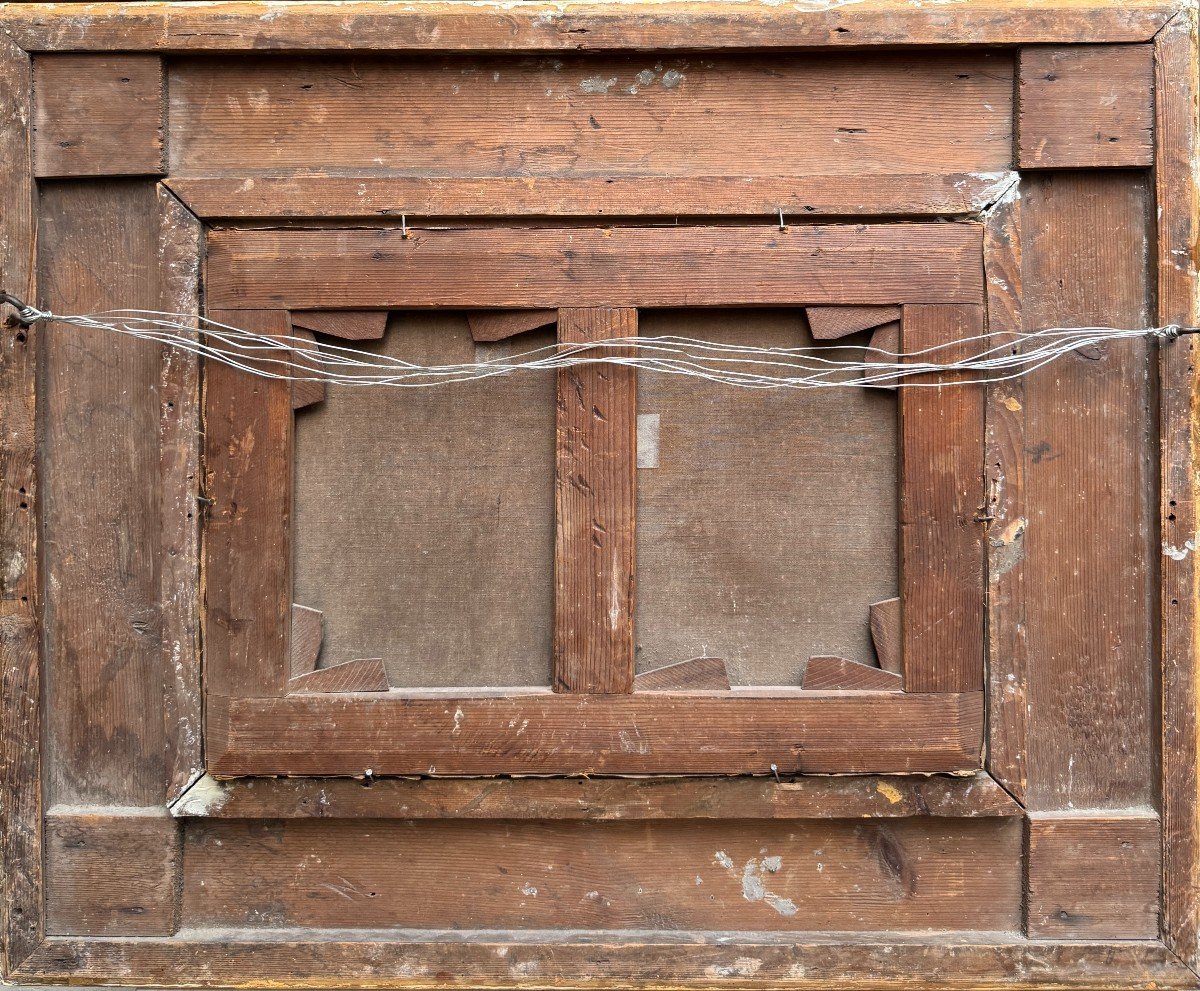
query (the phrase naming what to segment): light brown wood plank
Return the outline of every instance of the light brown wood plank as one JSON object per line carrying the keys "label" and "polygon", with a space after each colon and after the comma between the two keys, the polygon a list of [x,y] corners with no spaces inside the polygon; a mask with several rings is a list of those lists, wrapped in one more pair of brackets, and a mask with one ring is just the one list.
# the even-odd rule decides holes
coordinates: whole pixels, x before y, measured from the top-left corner
{"label": "light brown wood plank", "polygon": [[901,308],[896,306],[826,306],[806,308],[805,313],[813,337],[817,340],[831,340],[900,320]]}
{"label": "light brown wood plank", "polygon": [[91,811],[86,807],[58,808],[49,810],[46,827],[47,886],[46,893],[46,929],[48,933],[102,936],[148,936],[173,934],[178,926],[176,891],[181,852],[179,823],[156,806],[118,814]]}
{"label": "light brown wood plank", "polygon": [[35,175],[42,177],[156,175],[164,173],[164,114],[166,101],[162,60],[152,55],[53,54],[37,56],[33,61],[35,100],[32,134]]}
{"label": "light brown wood plank", "polygon": [[1028,880],[1029,889],[1028,935],[1042,938],[1151,939],[1158,935],[1161,846],[1161,831],[1157,815],[1148,812],[1124,815],[1032,815],[1029,819]]}
{"label": "light brown wood plank", "polygon": [[767,778],[622,778],[378,779],[365,789],[361,782],[344,778],[252,778],[221,781],[206,776],[170,810],[177,817],[256,819],[310,818],[431,819],[587,819],[603,821],[657,819],[803,819],[947,817],[1023,817],[1023,810],[986,774],[968,777],[874,776],[807,776],[780,782]]}
{"label": "light brown wood plank", "polygon": [[[605,176],[752,176],[974,173],[1000,171],[1011,167],[1013,63],[1008,52],[946,51],[920,55],[876,51],[868,60],[810,53],[772,57],[711,55],[704,59],[600,53],[543,60],[448,55],[434,60],[339,58],[249,61],[232,64],[206,60],[173,62],[170,77],[170,173],[177,175],[382,171],[411,176],[569,176],[578,171]],[[737,134],[737,141],[713,140],[715,134]]]}
{"label": "light brown wood plank", "polygon": [[781,208],[787,217],[816,216],[912,216],[973,214],[983,209],[1013,183],[1016,173],[1003,170],[995,172],[871,176],[868,182],[852,175],[726,176],[656,177],[639,176],[595,177],[420,177],[258,176],[250,186],[240,177],[171,177],[168,184],[197,214],[206,218],[339,218],[456,217],[533,216],[628,217],[651,216],[760,216],[774,219]]}
{"label": "light brown wood plank", "polygon": [[712,657],[698,657],[638,673],[633,680],[634,691],[727,690],[731,687],[724,659]]}
{"label": "light brown wood plank", "polygon": [[[1151,561],[1165,557],[1153,524],[1150,483],[1156,471],[1154,451],[1146,442],[1152,427],[1151,345],[1135,339],[1087,353],[1075,353],[1023,381],[1024,490],[1029,520],[1023,536],[1025,600],[1023,633],[1028,643],[1028,807],[1035,811],[1151,805],[1155,791],[1152,685],[1153,646]],[[1149,324],[1147,247],[1141,238],[1112,238],[1112,230],[1147,230],[1153,215],[1146,178],[1135,173],[1045,173],[1024,184],[1021,193],[1023,323],[1025,328],[1096,324],[1141,328]]]}
{"label": "light brown wood plank", "polygon": [[323,616],[321,611],[293,603],[290,616],[289,659],[289,678],[294,679],[316,670],[323,642]]}
{"label": "light brown wood plank", "polygon": [[1158,0],[1049,0],[1031,8],[1025,0],[987,0],[957,7],[952,18],[941,8],[925,8],[890,0],[870,0],[852,7],[805,7],[780,9],[770,2],[685,4],[666,10],[654,3],[631,3],[616,11],[605,3],[582,3],[565,8],[549,2],[522,3],[520,7],[463,8],[452,2],[396,10],[369,3],[306,3],[303,10],[283,9],[268,21],[234,3],[214,3],[201,8],[157,7],[132,9],[121,3],[94,3],[84,15],[66,6],[18,5],[8,17],[12,37],[26,50],[303,51],[307,50],[422,51],[466,50],[561,51],[580,49],[696,49],[699,38],[707,49],[764,47],[787,49],[824,46],[977,44],[990,45],[1133,42],[1150,40],[1176,9]]}
{"label": "light brown wood plank", "polygon": [[[293,424],[290,382],[265,379],[214,361],[205,364],[205,496],[209,499],[204,547],[206,598],[205,627],[205,683],[208,692],[270,695],[284,692],[289,666],[289,633],[292,597],[291,517],[292,510]],[[290,325],[286,311],[208,310],[209,319],[266,335],[288,335]]]}
{"label": "light brown wood plank", "polygon": [[468,311],[467,318],[473,340],[480,342],[492,342],[501,340],[557,323],[558,311],[551,309],[541,310],[490,311]]}
{"label": "light brown wood plank", "polygon": [[[182,914],[190,927],[223,927],[269,917],[271,926],[322,928],[332,926],[491,929],[684,930],[869,931],[949,928],[1003,931],[1019,926],[1022,894],[1019,872],[996,871],[994,865],[1019,857],[1023,829],[1019,819],[723,821],[704,820],[623,822],[449,821],[414,820],[402,830],[380,829],[370,822],[295,819],[274,821],[267,834],[260,822],[188,820]],[[452,885],[445,883],[448,850],[455,850]]]}
{"label": "light brown wood plank", "polygon": [[1023,48],[1018,56],[1017,163],[1022,169],[1128,167],[1146,167],[1153,163],[1153,45],[1078,45],[1065,48]]}
{"label": "light brown wood plank", "polygon": [[367,692],[386,692],[389,688],[386,670],[382,659],[355,659],[313,671],[291,678],[288,683],[289,693]]}
{"label": "light brown wood plank", "polygon": [[[1200,653],[1197,648],[1197,571],[1195,553],[1161,557],[1160,621],[1162,650],[1162,816],[1164,829],[1163,928],[1167,944],[1195,969],[1200,969],[1200,720],[1196,687],[1200,680]],[[1198,65],[1197,11],[1182,11],[1156,39],[1156,87],[1157,323],[1200,324],[1200,282],[1194,250],[1200,214],[1200,139],[1196,125]],[[1200,446],[1200,411],[1197,407],[1197,338],[1190,335],[1161,350],[1159,360],[1161,457],[1160,516],[1162,546],[1182,549],[1200,528],[1197,518],[1197,459]]]}
{"label": "light brown wood plank", "polygon": [[674,306],[798,305],[832,303],[850,294],[866,302],[979,303],[982,299],[981,226],[963,223],[860,226],[742,227],[558,229],[409,229],[407,239],[398,230],[215,230],[208,237],[209,305],[283,309],[319,306],[427,307]]}
{"label": "light brown wood plank", "polygon": [[[40,889],[42,881],[42,757],[38,743],[42,737],[42,683],[38,535],[39,487],[36,381],[42,330],[13,325],[6,307],[5,322],[0,328],[0,484],[0,807],[0,864],[0,972],[11,973],[42,940]],[[29,141],[25,133],[30,113],[32,78],[29,58],[6,37],[0,37],[0,258],[0,284],[24,300],[36,299],[36,212]]]}
{"label": "light brown wood plank", "polygon": [[[162,574],[153,549],[160,547],[162,503],[159,491],[162,353],[158,347],[120,335],[62,325],[43,326],[41,436],[44,583],[44,614],[48,767],[46,773],[48,804],[147,805],[162,801],[166,788],[168,746],[162,717],[164,677],[160,619]],[[82,313],[119,307],[159,309],[161,300],[157,260],[160,243],[156,185],[148,179],[42,183],[39,225],[39,295],[61,312]]]}
{"label": "light brown wood plank", "polygon": [[385,332],[389,315],[387,310],[345,311],[295,310],[290,313],[292,327],[354,341],[381,339]]}
{"label": "light brown wood plank", "polygon": [[[903,605],[903,660],[905,689],[911,692],[976,690],[983,685],[983,521],[979,519],[983,505],[983,387],[953,385],[948,375],[945,387],[900,389],[901,459],[901,598]],[[982,307],[907,306],[902,320],[902,351],[907,354],[937,345],[977,336],[983,331]],[[939,360],[947,361],[980,348],[978,342],[939,351]]]}
{"label": "light brown wood plank", "polygon": [[780,773],[895,773],[975,770],[980,761],[982,707],[980,694],[899,695],[884,693],[781,694],[776,688],[767,693],[638,694],[614,696],[503,692],[492,698],[454,694],[229,699],[209,695],[209,770],[216,775],[271,774],[423,774],[430,775],[509,774],[770,773],[774,763]]}
{"label": "light brown wood plank", "polygon": [[[159,475],[161,532],[159,557],[162,621],[162,663],[167,679],[163,713],[169,765],[166,798],[169,803],[191,784],[203,769],[201,740],[202,732],[200,619],[200,544],[201,432],[200,360],[184,350],[163,349],[160,377]],[[157,189],[161,299],[158,309],[175,313],[200,313],[201,225],[161,183]]]}
{"label": "light brown wood plank", "polygon": [[903,691],[903,680],[900,674],[878,668],[859,662],[831,656],[814,656],[809,659],[805,669],[802,685],[805,689],[817,691]]}
{"label": "light brown wood plank", "polygon": [[[594,694],[616,694],[632,692],[635,666],[633,631],[635,578],[636,450],[636,370],[612,365],[582,365],[560,370],[557,375],[556,473],[555,624],[552,682],[555,691]],[[565,345],[638,336],[636,309],[562,308],[558,315],[558,341]]]}
{"label": "light brown wood plank", "polygon": [[879,667],[885,671],[903,674],[902,653],[903,648],[902,635],[902,604],[898,596],[872,604],[869,608],[869,628]]}

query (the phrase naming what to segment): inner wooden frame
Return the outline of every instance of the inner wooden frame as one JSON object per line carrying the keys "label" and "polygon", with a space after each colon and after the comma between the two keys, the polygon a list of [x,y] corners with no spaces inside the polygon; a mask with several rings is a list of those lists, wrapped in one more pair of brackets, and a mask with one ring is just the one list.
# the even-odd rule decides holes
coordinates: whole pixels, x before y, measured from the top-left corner
{"label": "inner wooden frame", "polygon": [[[632,369],[588,365],[559,372],[553,689],[436,690],[288,695],[293,451],[292,385],[208,363],[205,398],[208,515],[205,534],[207,739],[209,772],[223,776],[283,773],[307,775],[702,774],[966,772],[980,769],[983,731],[983,386],[920,387],[900,394],[900,527],[903,693],[762,688],[721,691],[635,691],[633,638],[636,380]],[[557,308],[560,342],[577,342],[636,334],[637,307],[900,304],[902,350],[912,353],[983,333],[982,226],[915,223],[849,226],[535,229],[217,230],[209,236],[208,314],[219,321],[268,334],[288,333],[288,311],[321,308],[417,309],[438,307]]]}

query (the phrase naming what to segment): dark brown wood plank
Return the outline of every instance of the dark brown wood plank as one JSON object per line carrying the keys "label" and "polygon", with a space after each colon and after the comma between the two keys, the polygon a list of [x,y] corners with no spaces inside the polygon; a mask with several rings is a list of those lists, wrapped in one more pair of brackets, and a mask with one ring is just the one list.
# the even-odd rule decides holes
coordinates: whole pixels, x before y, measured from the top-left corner
{"label": "dark brown wood plank", "polygon": [[830,46],[975,44],[994,45],[1136,42],[1150,40],[1176,9],[1158,0],[1093,1],[1051,0],[1032,7],[1021,0],[987,0],[969,5],[948,18],[944,9],[915,7],[895,0],[870,0],[852,7],[804,7],[780,9],[770,2],[687,4],[666,11],[654,3],[629,4],[617,11],[600,2],[562,8],[542,1],[504,10],[502,17],[444,2],[397,10],[366,3],[306,3],[303,10],[284,9],[269,21],[232,3],[216,3],[200,8],[131,8],[121,3],[92,4],[85,14],[70,9],[17,6],[8,17],[12,38],[26,50],[297,51],[315,50],[474,51],[493,49],[523,51],[696,49],[700,38],[705,49],[762,47],[787,49]]}
{"label": "dark brown wood plank", "polygon": [[1018,57],[1017,162],[1021,169],[1125,167],[1146,167],[1153,163],[1153,45],[1076,45],[1064,48],[1023,48]]}
{"label": "dark brown wood plank", "polygon": [[807,693],[753,692],[590,696],[544,692],[519,695],[509,688],[490,697],[446,692],[368,696],[295,696],[283,699],[226,699],[209,695],[209,769],[216,775],[275,774],[422,774],[431,775],[509,774],[770,773],[773,763],[780,773],[900,773],[976,770],[980,763],[982,707],[980,694]]}
{"label": "dark brown wood plank", "polygon": [[389,315],[388,310],[345,311],[295,310],[290,313],[292,327],[354,341],[381,339],[385,332]]}
{"label": "dark brown wood plank", "polygon": [[291,678],[288,683],[289,693],[365,692],[384,692],[389,690],[387,674],[382,659],[355,659],[316,670]]}
{"label": "dark brown wood plank", "polygon": [[558,311],[551,309],[538,310],[494,311],[468,311],[467,318],[473,340],[480,342],[494,342],[557,323]]}
{"label": "dark brown wood plank", "polygon": [[1157,815],[1149,812],[1135,814],[1091,815],[1064,814],[1032,815],[1029,819],[1028,879],[1028,934],[1033,937],[1075,939],[1154,939],[1158,934],[1161,849],[1161,830]]}
{"label": "dark brown wood plank", "polygon": [[252,778],[221,781],[205,776],[171,808],[176,817],[259,819],[307,818],[436,819],[588,819],[605,821],[655,819],[787,819],[1023,816],[1023,810],[985,773],[969,777],[873,776],[807,776],[777,783],[773,778],[623,778],[378,779],[367,789],[359,781],[343,778]]}
{"label": "dark brown wood plank", "polygon": [[634,677],[633,686],[635,691],[727,690],[731,687],[724,659],[712,657],[699,657],[641,672]]}
{"label": "dark brown wood plank", "polygon": [[[1197,516],[1197,461],[1200,456],[1200,409],[1197,405],[1197,338],[1190,335],[1160,350],[1159,367],[1162,454],[1159,516],[1163,547],[1177,550],[1160,558],[1161,576],[1162,712],[1163,928],[1167,944],[1195,969],[1200,970],[1200,705],[1195,687],[1200,681],[1200,656],[1196,644],[1198,617],[1196,555],[1178,553],[1200,528]],[[1198,75],[1197,12],[1183,10],[1156,39],[1156,85],[1157,323],[1200,324],[1200,281],[1194,249],[1200,214],[1200,139],[1196,126]]]}
{"label": "dark brown wood plank", "polygon": [[318,306],[430,307],[671,306],[799,305],[835,303],[849,295],[866,302],[978,303],[982,300],[981,227],[976,224],[913,224],[868,226],[737,227],[560,229],[422,229],[344,230],[215,230],[207,238],[210,305],[285,309]]}
{"label": "dark brown wood plank", "polygon": [[[557,373],[556,470],[555,623],[552,684],[555,691],[591,694],[616,694],[632,692],[635,664],[633,632],[635,576],[636,454],[636,414],[637,378],[635,369],[610,365],[584,365],[562,369]],[[629,308],[562,308],[558,315],[559,344],[572,344],[638,336],[637,311]]]}
{"label": "dark brown wood plank", "polygon": [[[189,786],[203,769],[201,740],[202,732],[200,617],[200,543],[201,433],[200,360],[186,351],[163,348],[160,378],[159,474],[161,531],[159,556],[162,621],[162,661],[167,682],[162,715],[168,750],[168,803]],[[161,311],[185,314],[200,313],[201,225],[161,183],[157,189]]]}
{"label": "dark brown wood plank", "polygon": [[[1010,931],[1021,923],[1021,873],[995,869],[1019,857],[1024,824],[1017,819],[755,820],[652,820],[633,822],[411,820],[403,829],[381,828],[369,821],[305,819],[262,822],[188,820],[182,914],[188,927],[223,928],[266,917],[274,927],[314,927],[609,930],[634,930],[849,931],[942,929]],[[452,850],[454,884],[442,883]]]}
{"label": "dark brown wood plank", "polygon": [[[1029,518],[1024,534],[1024,635],[1028,644],[1028,806],[1033,810],[1125,808],[1153,804],[1156,772],[1152,686],[1153,649],[1151,561],[1165,557],[1154,523],[1151,493],[1155,453],[1147,442],[1152,426],[1151,345],[1137,339],[1086,353],[1077,352],[1023,381],[1024,491]],[[1146,231],[1153,217],[1147,180],[1137,173],[1042,173],[1021,186],[1022,323],[1027,328],[1098,324],[1140,328],[1149,325],[1147,246],[1141,238],[1113,238],[1113,230]]]}
{"label": "dark brown wood plank", "polygon": [[46,820],[47,887],[46,892],[46,932],[98,936],[141,936],[172,935],[178,927],[177,878],[181,858],[179,824],[162,809],[143,809],[120,815],[80,807],[52,809]]}
{"label": "dark brown wood plank", "polygon": [[[1009,53],[974,50],[920,53],[876,52],[867,60],[815,53],[771,57],[713,54],[702,60],[658,55],[592,53],[547,60],[448,54],[437,59],[339,58],[239,61],[177,60],[170,69],[170,172],[176,176],[305,172],[386,172],[409,176],[571,176],[584,160],[591,175],[681,177],[979,173],[1007,170],[1012,160],[1013,59]],[[737,134],[737,140],[713,140],[713,134]]]}
{"label": "dark brown wood plank", "polygon": [[[289,633],[292,598],[291,518],[293,482],[293,420],[290,382],[266,379],[215,361],[205,364],[205,495],[209,499],[204,547],[206,598],[205,627],[205,680],[207,692],[276,695],[284,691],[289,668]],[[208,310],[209,319],[266,335],[287,335],[291,326],[286,311]]]}
{"label": "dark brown wood plank", "polygon": [[[0,973],[9,974],[37,945],[42,937],[40,894],[42,879],[42,757],[39,743],[42,736],[42,695],[38,534],[39,485],[36,384],[41,329],[15,326],[6,307],[0,332],[0,488],[0,806],[0,864]],[[30,111],[32,80],[29,58],[6,37],[0,37],[0,244],[0,284],[24,300],[36,299],[36,213],[29,142],[26,132]]]}
{"label": "dark brown wood plank", "polygon": [[781,208],[787,216],[912,216],[973,214],[985,208],[1015,181],[1015,172],[873,175],[868,182],[852,175],[700,177],[674,178],[665,183],[661,177],[420,177],[259,176],[252,185],[237,177],[172,177],[168,184],[195,213],[206,218],[299,218],[494,217],[499,209],[507,216],[756,216],[775,217]]}
{"label": "dark brown wood plank", "polygon": [[903,674],[902,605],[899,596],[869,605],[869,628],[879,667],[885,671]]}
{"label": "dark brown wood plank", "polygon": [[897,306],[826,306],[806,308],[805,315],[815,340],[831,340],[900,320],[901,308]]}
{"label": "dark brown wood plank", "polygon": [[162,60],[154,55],[48,54],[33,59],[35,102],[32,132],[35,175],[41,178],[164,174],[164,115],[166,100]]}
{"label": "dark brown wood plank", "polygon": [[859,662],[831,656],[814,656],[809,659],[805,669],[802,685],[806,690],[823,691],[903,691],[903,680],[901,675]]}
{"label": "dark brown wood plank", "polygon": [[[970,691],[983,686],[983,496],[983,386],[954,384],[947,375],[945,387],[922,387],[900,390],[901,458],[901,583],[904,683],[907,692]],[[983,307],[906,306],[902,322],[902,350],[905,354],[978,335],[983,331]],[[937,359],[947,361],[979,349],[979,341],[939,351]]]}
{"label": "dark brown wood plank", "polygon": [[[163,575],[154,550],[161,545],[162,505],[159,491],[162,349],[126,336],[64,325],[43,327],[41,449],[44,543],[46,730],[48,804],[151,805],[164,799],[168,745],[163,721],[164,673],[160,618]],[[160,228],[155,184],[148,179],[42,183],[39,231],[39,298],[61,312],[84,313],[118,307],[160,309],[158,262]]]}

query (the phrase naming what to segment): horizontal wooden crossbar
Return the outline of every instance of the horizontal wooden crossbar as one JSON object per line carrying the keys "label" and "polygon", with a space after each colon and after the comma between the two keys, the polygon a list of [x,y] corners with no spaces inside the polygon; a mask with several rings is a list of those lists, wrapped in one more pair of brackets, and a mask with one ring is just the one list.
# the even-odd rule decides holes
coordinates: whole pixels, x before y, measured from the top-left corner
{"label": "horizontal wooden crossbar", "polygon": [[354,308],[625,306],[654,307],[805,305],[809,304],[982,303],[982,225],[971,223],[915,223],[911,224],[770,226],[451,229],[217,230],[208,237],[209,306],[247,309]]}
{"label": "horizontal wooden crossbar", "polygon": [[641,774],[669,770],[679,774],[758,774],[827,773],[922,773],[974,771],[980,767],[983,711],[981,693],[908,694],[856,692],[804,693],[794,689],[597,696],[511,689],[486,698],[452,692],[233,699],[209,695],[209,771],[220,777],[286,772],[297,775]]}

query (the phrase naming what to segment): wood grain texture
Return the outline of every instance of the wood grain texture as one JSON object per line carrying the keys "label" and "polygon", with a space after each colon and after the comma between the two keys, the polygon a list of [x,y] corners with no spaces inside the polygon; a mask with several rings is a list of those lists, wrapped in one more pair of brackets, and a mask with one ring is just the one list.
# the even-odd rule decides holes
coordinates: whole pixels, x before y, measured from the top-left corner
{"label": "wood grain texture", "polygon": [[321,50],[412,51],[480,50],[541,51],[659,49],[782,48],[877,45],[1100,43],[1148,41],[1166,23],[1175,9],[1159,0],[1050,0],[1031,8],[1026,0],[993,0],[956,4],[953,18],[943,9],[918,8],[892,0],[869,0],[849,10],[839,6],[779,8],[771,3],[682,3],[667,11],[652,3],[633,3],[616,10],[604,3],[582,3],[563,8],[551,2],[522,3],[518,8],[497,4],[474,9],[443,2],[417,8],[383,8],[371,3],[306,3],[303,10],[285,9],[267,21],[235,3],[214,3],[201,8],[157,7],[132,10],[120,3],[94,3],[84,16],[67,5],[21,4],[5,15],[12,37],[24,50],[303,51]]}
{"label": "wood grain texture", "polygon": [[[199,358],[182,350],[163,348],[159,384],[160,416],[159,434],[160,536],[160,592],[162,615],[162,663],[166,680],[163,715],[168,757],[167,802],[178,796],[202,772],[202,729],[200,612],[200,437],[201,407]],[[158,308],[168,312],[192,314],[200,312],[200,274],[203,234],[199,223],[161,183],[157,190],[161,302]]]}
{"label": "wood grain texture", "polygon": [[[1029,647],[1026,633],[1024,543],[1030,510],[1025,495],[1026,447],[1024,428],[1024,377],[988,386],[986,402],[985,517],[990,517],[987,528],[989,745],[988,768],[1019,801],[1024,799],[1027,782],[1028,663]],[[1024,329],[1021,314],[1022,292],[1021,211],[1018,191],[1014,190],[996,205],[985,220],[984,263],[987,292],[988,331],[992,347],[1007,345],[1014,351],[1019,345],[1016,335]]]}
{"label": "wood grain texture", "polygon": [[775,688],[761,692],[587,696],[546,692],[519,695],[510,689],[469,697],[453,692],[398,695],[226,699],[209,695],[209,772],[221,776],[283,773],[301,775],[421,774],[425,775],[647,773],[707,774],[770,773],[774,763],[780,773],[913,773],[973,770],[979,768],[983,709],[980,694],[900,695],[885,693],[782,694]]}
{"label": "wood grain texture", "polygon": [[903,691],[903,679],[901,675],[859,662],[831,656],[814,656],[809,659],[805,668],[802,685],[805,689],[817,691]]}
{"label": "wood grain texture", "polygon": [[51,937],[21,971],[29,981],[119,981],[131,972],[152,975],[158,983],[186,983],[201,971],[214,982],[277,981],[286,985],[320,978],[334,983],[368,964],[372,979],[399,987],[427,986],[430,973],[470,973],[491,987],[528,987],[530,971],[538,982],[569,984],[586,975],[589,986],[614,990],[629,986],[707,984],[868,991],[881,985],[911,991],[963,982],[983,991],[1027,987],[1034,982],[1079,989],[1114,988],[1151,984],[1160,989],[1193,991],[1196,977],[1159,942],[1031,941],[1018,936],[948,933],[930,937],[860,939],[800,938],[794,933],[605,933],[601,934],[447,931],[425,932],[400,931],[373,938],[354,931],[325,935],[320,941],[263,938],[262,931],[242,929],[169,940],[153,938],[95,940]]}
{"label": "wood grain texture", "polygon": [[367,789],[361,782],[343,778],[248,778],[220,781],[206,776],[170,810],[176,817],[255,819],[320,818],[417,819],[579,819],[583,820],[700,819],[806,819],[948,817],[954,818],[1023,816],[1023,810],[984,773],[968,777],[870,776],[807,776],[777,783],[773,778],[635,778],[378,779]]}
{"label": "wood grain texture", "polygon": [[[1025,380],[1022,402],[1024,496],[1029,520],[1024,535],[1024,632],[1028,645],[1028,807],[1034,811],[1150,805],[1153,800],[1155,769],[1151,698],[1152,668],[1151,563],[1163,553],[1152,532],[1151,485],[1154,455],[1149,443],[1151,396],[1150,345],[1136,340],[1085,353],[1076,353]],[[1140,238],[1113,238],[1113,230],[1145,231],[1153,216],[1145,178],[1134,173],[1043,173],[1024,184],[1021,193],[1023,324],[1026,329],[1071,325],[1148,326],[1148,245]]]}
{"label": "wood grain texture", "polygon": [[[901,472],[901,583],[904,684],[907,692],[980,690],[983,684],[983,527],[980,518],[983,505],[983,390],[981,386],[955,386],[947,377],[946,387],[900,390]],[[982,334],[984,316],[982,307],[905,306],[900,339],[904,354]],[[939,352],[942,361],[973,351],[976,346],[967,344]]]}
{"label": "wood grain texture", "polygon": [[[290,383],[252,375],[215,361],[205,366],[205,494],[209,500],[205,531],[205,683],[207,692],[221,694],[279,694],[284,691],[289,667],[289,632],[292,601],[292,554],[293,420]],[[288,335],[290,326],[286,311],[208,310],[209,319],[265,335]]]}
{"label": "wood grain texture", "polygon": [[[1011,166],[1013,63],[1008,53],[942,51],[931,54],[873,53],[868,61],[840,55],[711,56],[702,60],[661,56],[592,54],[545,60],[465,56],[420,60],[325,58],[224,63],[208,60],[173,62],[170,75],[170,172],[179,176],[361,171],[423,176],[753,176],[974,173],[1005,170]],[[739,135],[736,141],[712,140],[721,133]]]}
{"label": "wood grain texture", "polygon": [[181,857],[179,824],[161,808],[142,808],[117,815],[80,806],[69,811],[61,807],[50,810],[46,825],[47,886],[46,893],[46,932],[98,936],[148,936],[173,934],[178,927],[177,878]]}
{"label": "wood grain texture", "polygon": [[355,659],[293,677],[289,680],[288,687],[290,693],[367,692],[386,692],[389,688],[387,673],[382,659]]}
{"label": "wood grain texture", "polygon": [[[1162,814],[1164,830],[1163,928],[1167,944],[1195,969],[1200,969],[1200,696],[1200,649],[1197,645],[1200,574],[1194,553],[1176,552],[1161,557],[1162,731]],[[1200,83],[1196,10],[1181,12],[1156,39],[1156,135],[1155,186],[1157,210],[1157,322],[1190,325],[1200,324],[1200,282],[1196,249],[1200,211],[1200,137],[1197,125]],[[1200,528],[1197,512],[1197,460],[1200,455],[1200,411],[1196,337],[1186,337],[1162,349],[1158,358],[1162,454],[1159,516],[1164,548],[1184,549]]]}
{"label": "wood grain texture", "polygon": [[237,177],[172,177],[168,183],[195,213],[206,218],[395,218],[399,216],[444,217],[529,216],[752,216],[775,217],[781,208],[787,216],[898,216],[965,215],[981,211],[1014,181],[1015,173],[1004,170],[996,172],[913,175],[876,175],[865,181],[852,175],[771,177],[767,176],[674,177],[667,184],[659,177],[418,177],[258,176],[252,185]]}
{"label": "wood grain texture", "polygon": [[[618,694],[632,692],[635,669],[634,642],[637,375],[635,369],[610,365],[578,365],[557,372],[556,465],[555,625],[552,685],[555,691],[591,694]],[[638,313],[632,308],[560,308],[558,313],[558,341],[563,345],[630,337],[638,335]]]}
{"label": "wood grain texture", "polygon": [[[40,892],[42,880],[42,754],[38,743],[42,734],[42,688],[38,532],[39,486],[36,383],[41,329],[22,329],[6,321],[0,328],[0,523],[0,809],[0,973],[10,974],[42,939]],[[0,284],[24,300],[36,299],[36,219],[28,132],[32,84],[30,58],[3,36],[0,40],[0,228]]]}
{"label": "wood grain texture", "polygon": [[1147,167],[1153,162],[1153,45],[1077,45],[1065,48],[1023,48],[1018,56],[1017,163],[1021,169],[1127,167]]}
{"label": "wood grain texture", "polygon": [[558,311],[551,309],[537,310],[495,311],[468,311],[467,318],[473,340],[480,342],[491,342],[500,340],[558,323]]}
{"label": "wood grain texture", "polygon": [[293,603],[290,616],[289,657],[289,679],[293,679],[314,671],[317,667],[323,643],[323,615],[320,611]]}
{"label": "wood grain texture", "polygon": [[[150,805],[164,800],[168,746],[162,714],[165,684],[161,619],[162,570],[157,555],[162,529],[162,504],[159,490],[162,350],[125,336],[52,324],[43,329],[41,440],[45,589],[46,740],[48,804]],[[39,295],[45,307],[75,314],[120,307],[159,309],[161,300],[157,263],[160,230],[155,185],[150,179],[42,183],[39,231]]]}
{"label": "wood grain texture", "polygon": [[869,629],[879,667],[885,671],[903,674],[902,605],[898,596],[869,605]]}
{"label": "wood grain texture", "polygon": [[1028,878],[1028,934],[1033,937],[1079,939],[1154,939],[1158,934],[1161,846],[1161,830],[1157,815],[1150,812],[1126,815],[1032,815],[1029,819]]}
{"label": "wood grain texture", "polygon": [[806,308],[805,313],[812,335],[817,340],[831,340],[900,320],[902,309],[897,306],[828,306]]}
{"label": "wood grain texture", "polygon": [[347,311],[295,310],[290,313],[291,327],[354,341],[381,339],[385,332],[389,315],[387,310]]}
{"label": "wood grain texture", "polygon": [[849,295],[867,302],[979,303],[982,299],[981,228],[978,224],[913,224],[867,226],[742,227],[554,229],[409,229],[406,239],[398,229],[306,230],[214,230],[208,238],[210,305],[285,309],[318,306],[428,307],[675,306],[799,305],[835,303]]}
{"label": "wood grain texture", "polygon": [[297,819],[256,822],[189,820],[184,858],[183,919],[190,928],[227,926],[505,929],[821,931],[923,930],[954,927],[960,930],[1011,931],[1020,924],[1021,875],[994,866],[1020,857],[1022,822],[1010,818],[867,820],[574,822],[412,820],[401,830],[379,828],[369,821]]}
{"label": "wood grain texture", "polygon": [[162,60],[152,55],[51,54],[34,58],[35,113],[32,134],[35,173],[39,178],[142,175],[164,174],[164,116],[166,100]]}
{"label": "wood grain texture", "polygon": [[633,686],[635,691],[727,690],[731,687],[724,659],[712,657],[699,657],[641,672],[634,677]]}

